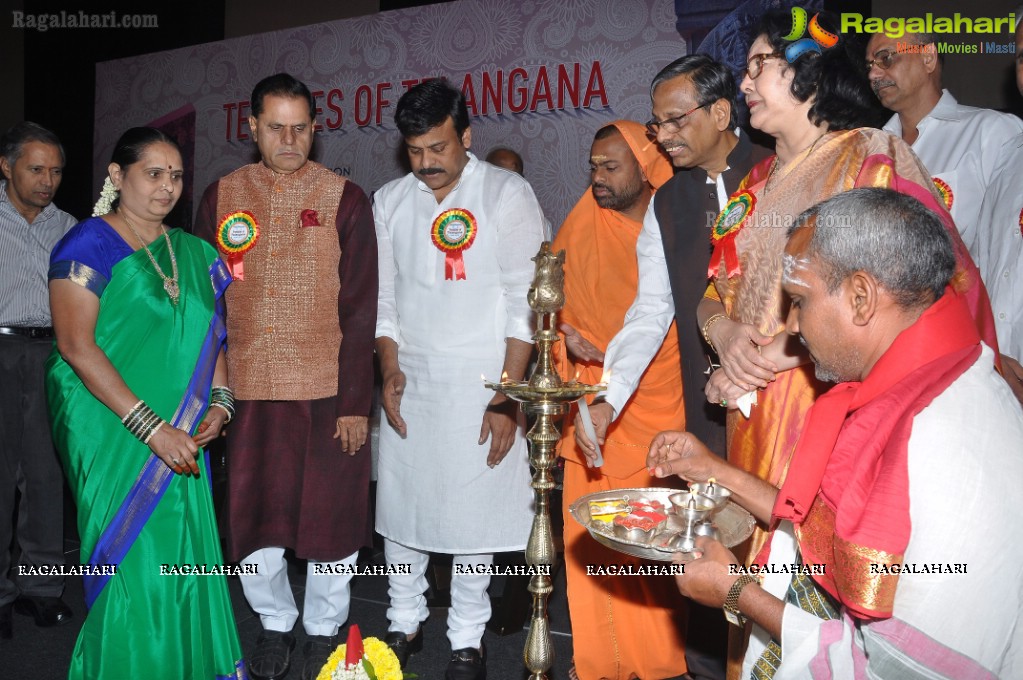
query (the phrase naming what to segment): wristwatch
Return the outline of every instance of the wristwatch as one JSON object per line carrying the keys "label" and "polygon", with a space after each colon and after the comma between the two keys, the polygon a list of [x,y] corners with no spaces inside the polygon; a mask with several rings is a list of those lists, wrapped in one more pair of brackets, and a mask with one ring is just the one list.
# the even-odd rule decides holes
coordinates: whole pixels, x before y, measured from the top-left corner
{"label": "wristwatch", "polygon": [[726,620],[731,624],[740,627],[744,627],[746,623],[746,617],[742,615],[738,607],[738,600],[743,589],[748,585],[752,583],[757,583],[757,578],[750,575],[742,575],[733,583],[726,596],[723,606],[723,610]]}

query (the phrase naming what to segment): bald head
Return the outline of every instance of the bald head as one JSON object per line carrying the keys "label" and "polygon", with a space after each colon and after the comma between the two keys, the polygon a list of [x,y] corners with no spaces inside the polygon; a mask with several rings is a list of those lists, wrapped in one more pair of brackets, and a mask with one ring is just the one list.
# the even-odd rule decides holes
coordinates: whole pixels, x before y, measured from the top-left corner
{"label": "bald head", "polygon": [[500,147],[490,151],[485,160],[489,163],[506,169],[523,176],[524,167],[523,161],[520,155],[511,149]]}

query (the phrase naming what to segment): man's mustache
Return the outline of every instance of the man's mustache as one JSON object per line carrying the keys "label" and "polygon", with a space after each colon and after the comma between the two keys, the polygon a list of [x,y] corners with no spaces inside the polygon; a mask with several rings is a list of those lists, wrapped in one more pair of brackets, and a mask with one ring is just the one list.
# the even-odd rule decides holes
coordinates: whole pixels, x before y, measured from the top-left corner
{"label": "man's mustache", "polygon": [[435,168],[424,168],[417,171],[417,175],[426,176],[440,174],[444,172],[443,168]]}
{"label": "man's mustache", "polygon": [[881,88],[889,86],[893,86],[896,84],[890,80],[877,80],[870,83],[875,95]]}

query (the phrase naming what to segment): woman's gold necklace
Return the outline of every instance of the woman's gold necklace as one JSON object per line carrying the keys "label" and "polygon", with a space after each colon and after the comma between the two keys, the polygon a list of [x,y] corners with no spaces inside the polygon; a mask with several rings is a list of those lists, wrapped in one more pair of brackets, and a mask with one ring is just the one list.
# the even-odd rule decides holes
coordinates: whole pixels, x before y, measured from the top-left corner
{"label": "woman's gold necklace", "polygon": [[157,273],[163,281],[163,287],[175,306],[178,302],[180,291],[178,280],[178,268],[175,254],[165,227],[161,224],[162,233],[167,245],[172,267],[172,276],[166,276],[160,267],[152,253],[141,237],[135,227],[123,212],[119,211],[118,212],[129,228],[136,237],[152,263]]}

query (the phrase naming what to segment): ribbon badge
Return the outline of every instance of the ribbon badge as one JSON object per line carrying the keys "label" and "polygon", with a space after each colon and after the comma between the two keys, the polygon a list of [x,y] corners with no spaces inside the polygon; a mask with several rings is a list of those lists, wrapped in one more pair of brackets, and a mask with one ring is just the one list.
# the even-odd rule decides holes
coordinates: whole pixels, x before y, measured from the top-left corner
{"label": "ribbon badge", "polygon": [[943,180],[937,177],[933,177],[932,181],[940,195],[946,210],[950,211],[954,201],[954,195],[950,185]]}
{"label": "ribbon badge", "polygon": [[471,246],[477,234],[477,222],[474,216],[467,210],[458,208],[446,210],[436,217],[432,225],[431,234],[433,244],[445,254],[445,280],[465,280],[466,276],[462,252]]}
{"label": "ribbon badge", "polygon": [[[819,14],[815,14],[808,22],[806,10],[800,7],[791,7],[792,25],[791,32],[782,38],[792,43],[785,49],[785,56],[789,63],[793,63],[806,52],[815,52],[819,54],[824,50],[835,46],[839,40],[839,36],[823,28],[818,21]],[[807,31],[811,37],[802,37]]]}
{"label": "ribbon badge", "polygon": [[726,276],[730,278],[742,273],[735,242],[738,233],[748,221],[754,210],[757,198],[750,191],[742,190],[733,195],[719,214],[711,233],[711,241],[714,248],[708,268],[708,278],[716,278],[722,259],[726,267]]}
{"label": "ribbon badge", "polygon": [[227,255],[228,268],[233,278],[244,281],[243,255],[254,247],[259,238],[260,230],[255,217],[251,212],[242,210],[227,214],[220,222],[216,234],[216,243],[219,250]]}

